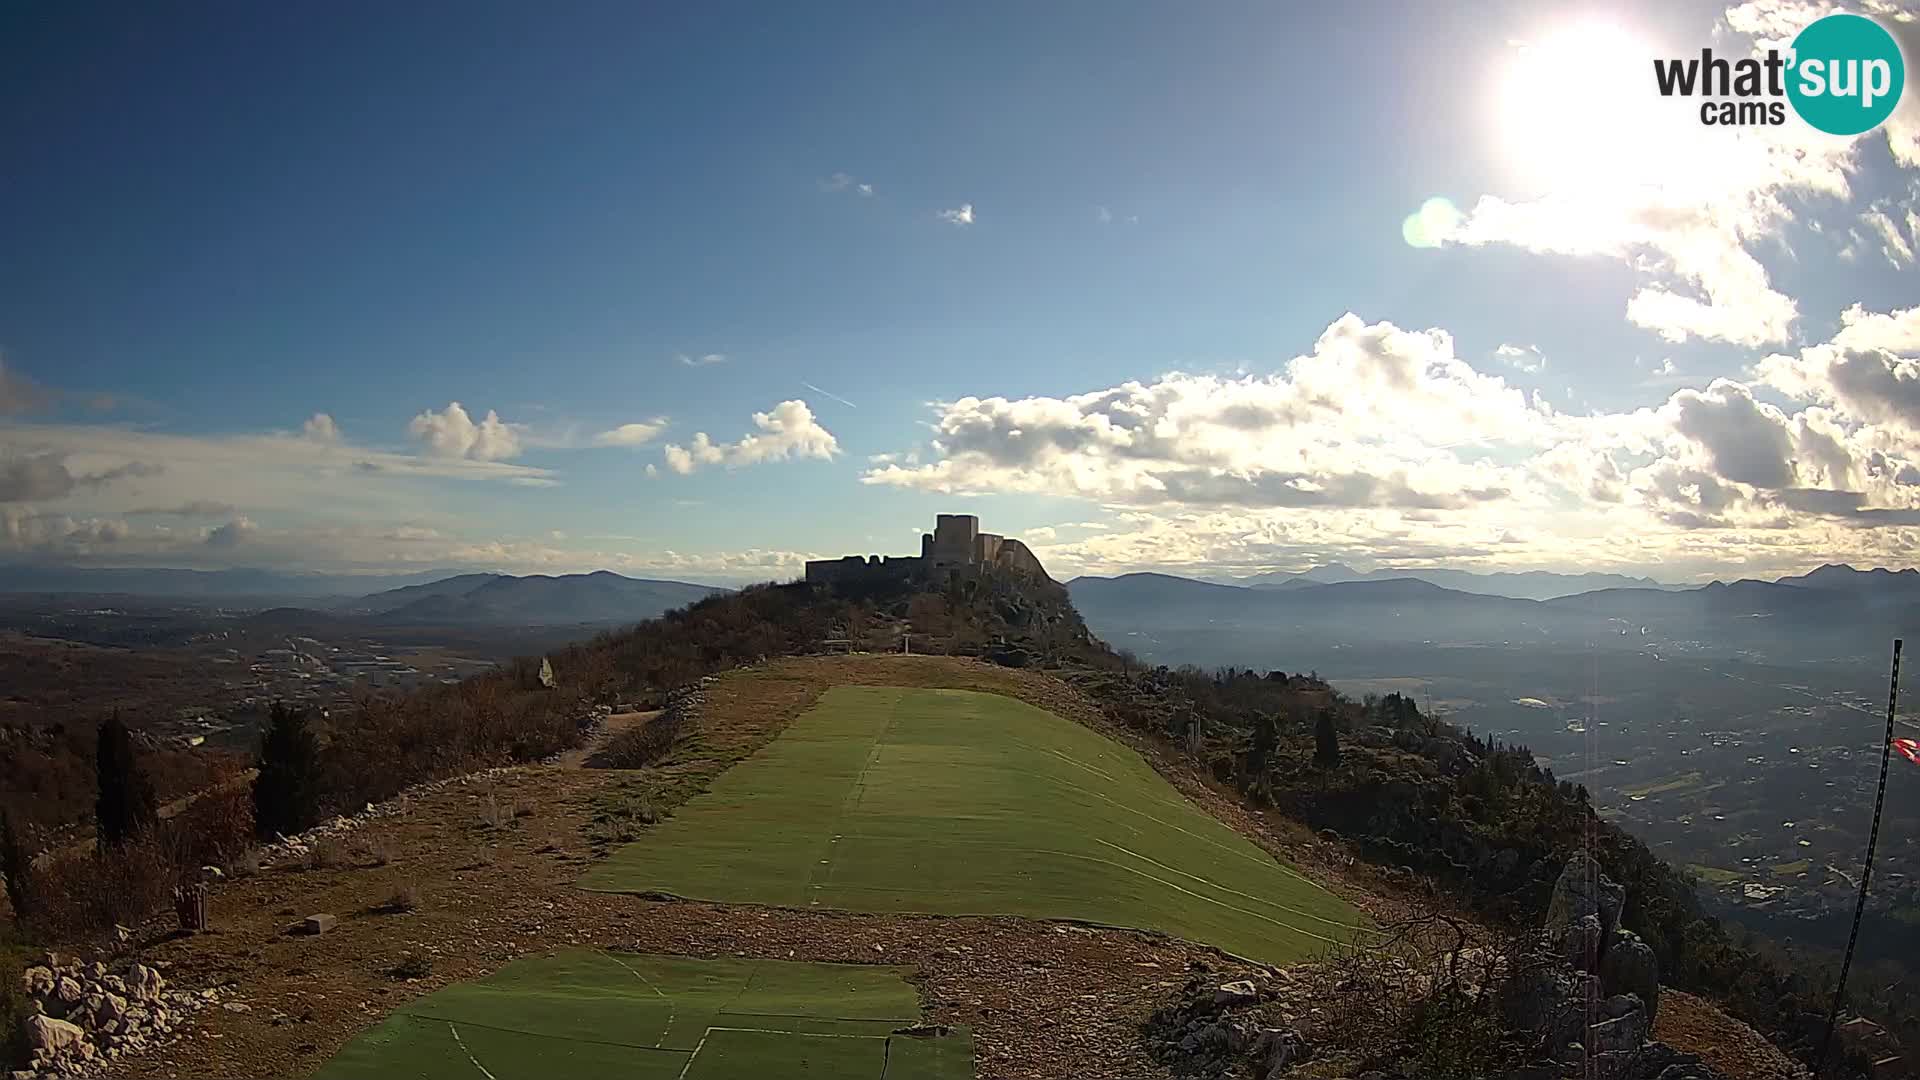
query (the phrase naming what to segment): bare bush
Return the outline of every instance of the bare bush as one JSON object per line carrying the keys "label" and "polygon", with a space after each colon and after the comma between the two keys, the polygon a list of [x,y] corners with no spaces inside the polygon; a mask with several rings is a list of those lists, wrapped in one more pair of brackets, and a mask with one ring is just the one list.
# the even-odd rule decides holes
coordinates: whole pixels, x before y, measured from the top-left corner
{"label": "bare bush", "polygon": [[421,897],[418,889],[413,884],[403,884],[395,890],[381,907],[382,911],[389,913],[411,913],[421,906]]}
{"label": "bare bush", "polygon": [[391,843],[383,837],[373,837],[361,841],[356,847],[356,856],[373,867],[385,867],[393,861],[394,855]]}
{"label": "bare bush", "polygon": [[1323,1011],[1320,1045],[1352,1056],[1368,1068],[1385,1068],[1397,1063],[1418,1063],[1422,1075],[1442,1080],[1490,1076],[1525,1061],[1531,1048],[1525,1034],[1512,1032],[1502,1013],[1500,991],[1529,956],[1521,939],[1492,936],[1461,920],[1436,912],[1386,926],[1376,940],[1333,948],[1310,968],[1314,998]]}
{"label": "bare bush", "polygon": [[259,848],[255,847],[246,850],[229,862],[227,869],[229,874],[238,879],[250,877],[259,872],[262,866],[263,858]]}
{"label": "bare bush", "polygon": [[309,849],[306,859],[306,867],[311,870],[335,870],[350,867],[353,863],[352,853],[345,842],[337,838],[328,837],[318,841]]}
{"label": "bare bush", "polygon": [[59,941],[87,940],[118,924],[133,924],[170,904],[173,888],[183,880],[183,870],[170,856],[168,845],[149,833],[122,844],[81,858],[50,859],[32,871],[26,893],[29,899],[28,921],[42,936]]}

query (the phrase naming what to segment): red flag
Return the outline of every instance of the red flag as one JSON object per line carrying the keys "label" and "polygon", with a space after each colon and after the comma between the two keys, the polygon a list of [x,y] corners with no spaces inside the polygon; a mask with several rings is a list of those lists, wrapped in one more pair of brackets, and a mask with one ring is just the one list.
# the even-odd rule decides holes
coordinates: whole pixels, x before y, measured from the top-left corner
{"label": "red flag", "polygon": [[1916,764],[1920,764],[1920,742],[1910,738],[1895,738],[1892,744],[1894,749]]}

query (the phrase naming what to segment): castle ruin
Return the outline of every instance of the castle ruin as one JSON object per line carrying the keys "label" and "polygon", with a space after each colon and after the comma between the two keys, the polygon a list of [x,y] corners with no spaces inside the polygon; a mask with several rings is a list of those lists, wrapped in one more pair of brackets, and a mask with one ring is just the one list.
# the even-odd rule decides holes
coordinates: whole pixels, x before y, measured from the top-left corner
{"label": "castle ruin", "polygon": [[838,559],[807,561],[804,579],[810,583],[873,583],[930,580],[953,575],[1014,574],[1048,579],[1045,570],[1029,548],[1018,540],[980,531],[976,515],[938,514],[934,532],[922,534],[920,556],[849,555]]}

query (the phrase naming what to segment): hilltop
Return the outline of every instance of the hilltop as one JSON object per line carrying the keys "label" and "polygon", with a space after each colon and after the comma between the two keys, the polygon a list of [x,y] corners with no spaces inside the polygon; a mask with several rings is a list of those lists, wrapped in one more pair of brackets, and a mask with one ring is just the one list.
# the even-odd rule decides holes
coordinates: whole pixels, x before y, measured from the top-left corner
{"label": "hilltop", "polygon": [[[611,846],[647,835],[656,822],[787,728],[829,685],[880,683],[989,688],[1047,709],[1135,748],[1181,795],[1380,920],[1441,903],[1495,934],[1538,925],[1572,852],[1589,849],[1630,898],[1619,924],[1644,941],[1670,986],[1719,998],[1735,1013],[1804,1053],[1817,1033],[1806,1025],[1819,997],[1806,980],[1732,940],[1699,913],[1690,882],[1631,837],[1597,818],[1579,785],[1557,780],[1524,749],[1471,736],[1392,696],[1356,701],[1336,693],[1324,680],[1275,670],[1207,672],[1138,665],[1090,634],[1066,588],[1030,575],[955,576],[944,583],[794,583],[710,596],[627,630],[613,631],[548,655],[558,686],[541,688],[537,657],[450,687],[374,697],[323,724],[322,791],[329,810],[384,804],[406,788],[493,766],[513,766],[489,784],[422,796],[394,822],[368,835],[398,841],[365,857],[329,855],[298,903],[323,910],[376,911],[410,876],[428,881],[428,912],[408,917],[408,940],[430,944],[443,965],[401,999],[446,982],[486,972],[506,957],[572,940],[644,951],[747,949],[753,956],[781,943],[818,942],[799,958],[846,959],[848,938],[817,924],[740,916],[738,909],[658,899],[597,898],[569,886]],[[969,996],[936,994],[934,1012],[974,1026],[983,1075],[1076,1075],[1083,1062],[1051,1062],[1042,1048],[1056,988],[994,1018]],[[241,980],[271,997],[279,1014],[298,1016],[297,987],[277,974],[291,966],[323,971],[324,956],[378,956],[377,965],[400,962],[385,925],[370,915],[347,922],[319,951],[282,946],[247,963]],[[191,1053],[229,1067],[264,1047],[337,1046],[361,1021],[344,1014],[310,1031],[216,1013],[219,1043],[196,1042]],[[539,762],[581,741],[597,702],[667,709],[623,727],[598,751],[642,771],[554,773]],[[1112,996],[1082,1020],[1104,1032],[1100,1059],[1120,1064],[1141,1052],[1121,1000],[1145,1004],[1156,978],[1118,979]],[[236,946],[268,929],[288,888],[309,881],[277,872],[235,887]],[[949,958],[890,929],[920,925],[871,916],[831,924],[936,974]],[[864,668],[821,668],[830,675],[767,660],[831,649],[949,653],[953,659],[893,659],[881,677]],[[238,960],[215,940],[166,945],[177,970],[204,979]],[[1130,965],[1192,963],[1193,953],[1077,960],[1113,980]],[[385,977],[344,968],[327,997],[363,999]],[[979,985],[1005,983],[1014,958],[987,964],[980,955],[956,954]],[[1359,582],[1387,606],[1434,587]],[[452,953],[449,934],[472,935],[476,917],[488,945]],[[676,690],[728,672],[694,698]],[[949,932],[989,952],[966,923]],[[1338,745],[1337,763],[1323,759],[1328,734]],[[1041,950],[1010,929],[1003,941]],[[1231,971],[1232,960],[1214,957],[1213,970]],[[707,695],[738,695],[719,708]],[[695,914],[713,929],[688,930]]]}

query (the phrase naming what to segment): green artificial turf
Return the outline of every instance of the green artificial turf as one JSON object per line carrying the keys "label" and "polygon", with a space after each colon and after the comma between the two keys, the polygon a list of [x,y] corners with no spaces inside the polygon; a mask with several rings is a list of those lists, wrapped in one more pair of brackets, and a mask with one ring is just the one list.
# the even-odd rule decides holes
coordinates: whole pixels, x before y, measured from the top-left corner
{"label": "green artificial turf", "polygon": [[892,1034],[918,1022],[920,1003],[902,968],[568,951],[514,962],[485,980],[451,986],[416,1000],[347,1045],[316,1074],[320,1080],[493,1076],[496,1080],[681,1080],[755,1080],[769,1076],[824,1077],[849,1080],[971,1080],[971,1039],[963,1029],[941,1038]]}
{"label": "green artificial turf", "polygon": [[1286,964],[1352,936],[1362,919],[1354,909],[1183,799],[1133,751],[1090,730],[1008,697],[965,691],[841,686],[830,691],[767,747],[734,767],[639,841],[623,847],[581,879],[582,887],[599,891],[658,892],[705,900],[872,911],[1019,915],[1161,930],[1260,960]]}

